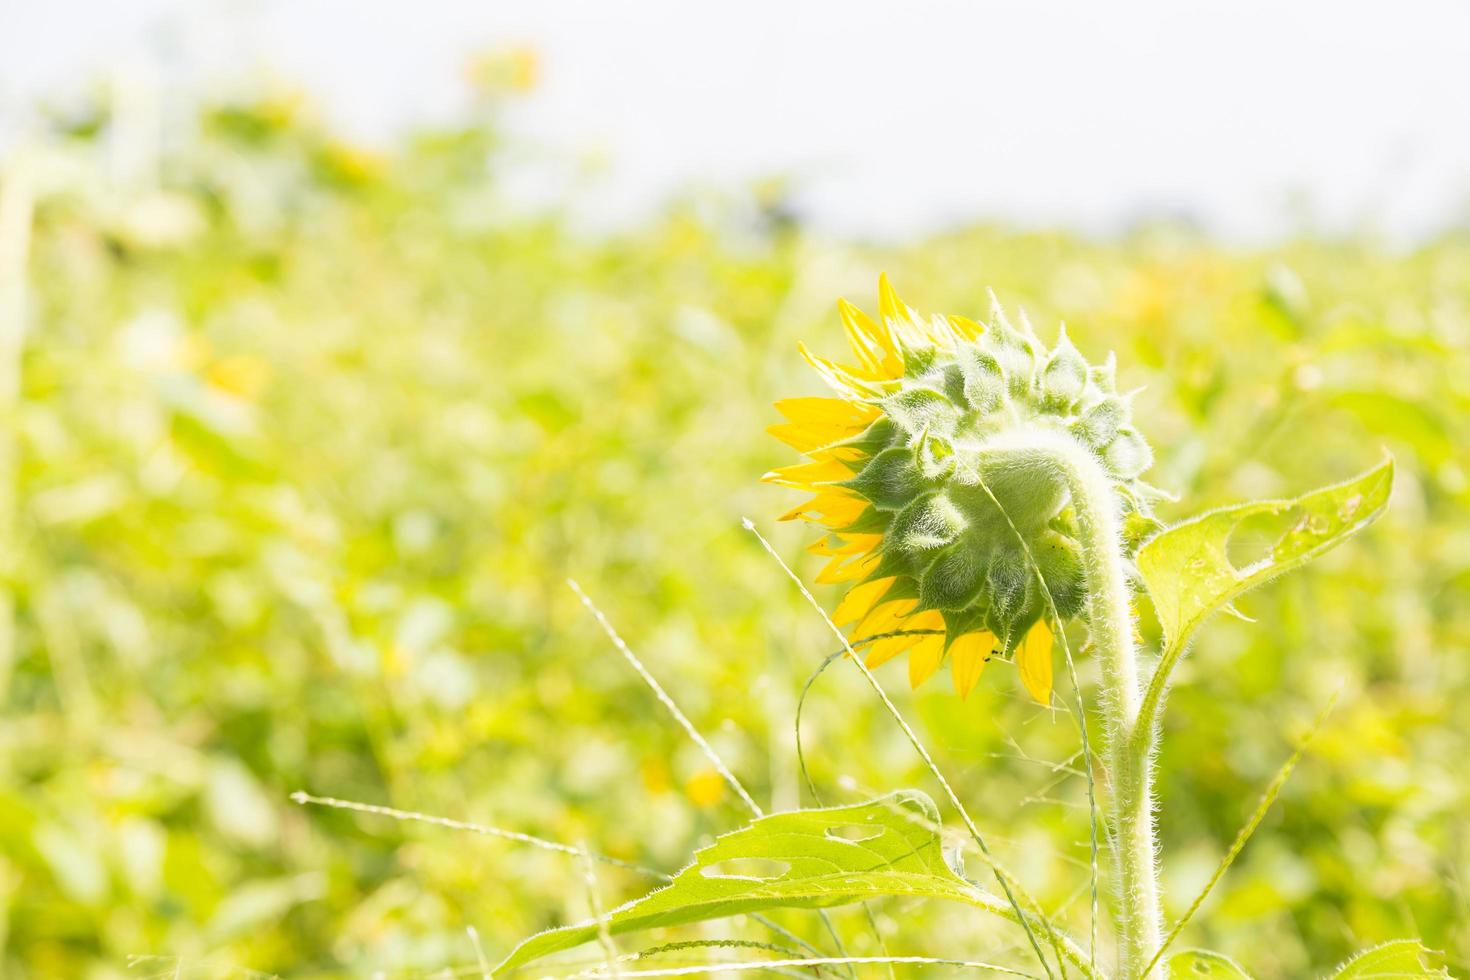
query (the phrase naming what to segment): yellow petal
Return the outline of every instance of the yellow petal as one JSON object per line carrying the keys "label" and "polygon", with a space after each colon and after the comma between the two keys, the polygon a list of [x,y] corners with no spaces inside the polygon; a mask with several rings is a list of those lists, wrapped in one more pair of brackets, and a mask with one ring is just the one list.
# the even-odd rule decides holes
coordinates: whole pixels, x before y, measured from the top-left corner
{"label": "yellow petal", "polygon": [[909,320],[909,309],[902,301],[885,273],[881,273],[879,279],[879,306],[881,316],[887,321]]}
{"label": "yellow petal", "polygon": [[942,633],[918,637],[918,641],[908,653],[909,677],[912,688],[916,688],[936,672],[942,661],[944,650],[944,637]]}
{"label": "yellow petal", "polygon": [[871,423],[880,413],[877,408],[840,399],[820,397],[804,397],[781,400],[774,403],[775,409],[791,422],[860,427]]}
{"label": "yellow petal", "polygon": [[919,322],[917,313],[906,305],[898,296],[885,274],[880,275],[879,288],[880,313],[888,330],[893,333],[901,348],[922,348],[930,342]]}
{"label": "yellow petal", "polygon": [[814,554],[826,556],[849,555],[861,554],[870,551],[882,541],[883,534],[836,534],[826,536],[807,546],[807,550]]}
{"label": "yellow petal", "polygon": [[894,582],[894,578],[890,577],[860,584],[849,590],[841,601],[831,617],[836,626],[841,627],[866,617]]}
{"label": "yellow petal", "polygon": [[882,348],[874,340],[873,332],[874,326],[862,312],[845,300],[839,299],[838,304],[839,311],[850,346],[866,372],[876,374],[879,370],[883,354]]}
{"label": "yellow petal", "polygon": [[833,558],[817,575],[815,581],[820,584],[835,584],[847,581],[855,581],[864,578],[876,568],[881,556],[873,555],[854,558],[844,555],[840,555]]}
{"label": "yellow petal", "polygon": [[783,521],[800,519],[824,524],[829,527],[838,528],[852,525],[868,508],[868,502],[840,488],[830,488],[822,491],[805,503],[789,510],[778,519]]}
{"label": "yellow petal", "polygon": [[916,645],[924,637],[911,635],[903,635],[878,640],[870,645],[864,661],[869,668],[876,668],[901,653]]}
{"label": "yellow petal", "polygon": [[963,634],[950,645],[951,670],[955,688],[962,699],[966,699],[977,683],[996,644],[996,638],[988,630]]}
{"label": "yellow petal", "polygon": [[859,497],[831,502],[825,506],[820,517],[814,521],[830,529],[838,529],[852,526],[869,510],[869,503]]}
{"label": "yellow petal", "polygon": [[917,604],[917,598],[892,600],[875,605],[855,630],[853,635],[858,638],[865,638],[894,630]]}
{"label": "yellow petal", "polygon": [[1035,700],[1044,705],[1049,705],[1053,679],[1052,658],[1053,634],[1043,619],[1039,620],[1028,633],[1018,649],[1016,660],[1023,684]]}
{"label": "yellow petal", "polygon": [[856,307],[842,299],[839,308],[850,343],[875,376],[885,379],[902,378],[904,371],[904,364],[896,338],[885,324],[876,323]]}
{"label": "yellow petal", "polygon": [[839,365],[832,361],[815,355],[803,344],[799,344],[798,349],[804,359],[832,388],[842,394],[864,398],[877,396],[883,392],[881,386],[868,383],[877,380],[876,375]]}
{"label": "yellow petal", "polygon": [[861,433],[862,429],[847,426],[827,425],[812,423],[784,423],[770,426],[765,429],[767,433],[801,452],[806,453],[843,441]]}
{"label": "yellow petal", "polygon": [[943,348],[954,349],[964,343],[967,339],[954,324],[951,318],[944,317],[936,314],[928,323],[926,331],[931,340]]}
{"label": "yellow petal", "polygon": [[805,550],[812,554],[823,556],[832,556],[840,553],[838,549],[842,546],[840,539],[833,535],[825,535],[805,546]]}
{"label": "yellow petal", "polygon": [[963,316],[951,315],[949,319],[951,324],[961,336],[968,340],[977,340],[985,331],[984,326]]}
{"label": "yellow petal", "polygon": [[810,499],[804,509],[816,512],[821,512],[829,508],[841,506],[849,502],[856,502],[866,505],[866,501],[848,489],[839,486],[827,485],[814,492],[815,496]]}
{"label": "yellow petal", "polygon": [[780,521],[789,521],[799,519],[810,520],[821,515],[819,507],[820,494],[816,497],[808,498],[807,500],[784,513],[777,519]]}
{"label": "yellow petal", "polygon": [[775,469],[763,475],[761,481],[801,489],[815,489],[815,485],[849,480],[854,472],[841,462],[834,459],[827,459]]}
{"label": "yellow petal", "polygon": [[[865,459],[868,454],[860,448],[853,446],[826,446],[814,450],[804,451],[805,456],[814,461],[835,460],[845,462],[853,462]],[[854,434],[860,434],[861,430],[857,430]],[[854,471],[862,467],[853,467]]]}
{"label": "yellow petal", "polygon": [[943,631],[945,626],[942,614],[936,610],[927,610],[909,617],[902,627],[906,629],[917,630],[928,630]]}

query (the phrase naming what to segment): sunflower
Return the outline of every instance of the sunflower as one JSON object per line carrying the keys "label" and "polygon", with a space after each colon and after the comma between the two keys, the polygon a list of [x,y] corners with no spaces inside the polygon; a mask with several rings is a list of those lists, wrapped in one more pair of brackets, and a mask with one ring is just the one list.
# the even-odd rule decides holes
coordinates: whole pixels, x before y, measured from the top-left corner
{"label": "sunflower", "polygon": [[1112,356],[1100,366],[1088,365],[1063,332],[1051,350],[1041,344],[1024,316],[1018,329],[995,307],[989,326],[957,316],[922,317],[900,300],[885,276],[880,278],[877,321],[843,300],[838,310],[857,363],[837,364],[801,347],[801,354],[838,396],[784,399],[774,406],[786,420],[767,431],[807,457],[804,462],[767,473],[763,480],[814,494],[781,518],[816,523],[827,532],[808,549],[828,559],[816,582],[848,586],[833,615],[872,668],[907,653],[910,683],[917,688],[948,660],[957,693],[966,698],[993,656],[1013,658],[1025,688],[1040,703],[1050,702],[1054,630],[1082,612],[1083,572],[1067,488],[1055,470],[991,450],[1041,429],[1064,433],[1097,455],[1110,475],[1123,513],[1135,530],[1153,525],[1147,502],[1153,491],[1137,478],[1153,462],[1150,447],[1131,425],[1131,395],[1116,394]]}

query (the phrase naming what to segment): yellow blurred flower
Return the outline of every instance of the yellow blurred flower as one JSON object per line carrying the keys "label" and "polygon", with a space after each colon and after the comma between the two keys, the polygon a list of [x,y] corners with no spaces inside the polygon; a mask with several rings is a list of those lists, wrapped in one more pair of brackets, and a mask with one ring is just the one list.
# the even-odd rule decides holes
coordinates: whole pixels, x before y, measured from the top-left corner
{"label": "yellow blurred flower", "polygon": [[366,184],[382,176],[386,169],[387,162],[383,155],[346,142],[335,141],[327,144],[321,149],[318,160],[326,178],[337,183],[355,185]]}
{"label": "yellow blurred flower", "polygon": [[498,94],[502,93],[523,94],[532,90],[538,82],[540,70],[540,57],[535,48],[528,45],[519,45],[510,47],[488,50],[475,55],[466,64],[464,74],[470,85],[481,94]]}
{"label": "yellow blurred flower", "polygon": [[685,793],[694,804],[703,808],[710,808],[720,803],[725,793],[725,782],[719,773],[712,768],[705,768],[695,772],[686,781],[684,787]]}
{"label": "yellow blurred flower", "polygon": [[205,378],[213,386],[246,401],[254,401],[266,383],[270,373],[269,365],[261,359],[246,355],[236,355],[217,359],[204,370]]}
{"label": "yellow blurred flower", "polygon": [[643,787],[650,795],[658,795],[669,791],[671,787],[670,774],[666,764],[660,759],[645,759],[639,767],[639,771]]}

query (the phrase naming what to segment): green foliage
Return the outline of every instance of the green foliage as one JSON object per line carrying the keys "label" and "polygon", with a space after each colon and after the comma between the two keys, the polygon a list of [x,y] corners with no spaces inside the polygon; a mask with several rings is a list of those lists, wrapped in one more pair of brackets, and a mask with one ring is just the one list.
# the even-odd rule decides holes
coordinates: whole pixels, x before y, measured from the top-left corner
{"label": "green foliage", "polygon": [[[1395,940],[1357,954],[1331,974],[1330,980],[1431,980],[1450,976],[1443,968],[1430,967],[1428,960],[1429,953],[1418,940]],[[1187,950],[1174,955],[1169,961],[1171,980],[1188,980],[1192,978],[1224,980],[1253,980],[1237,962],[1221,954],[1203,950]]]}
{"label": "green foliage", "polygon": [[[1385,511],[1393,484],[1393,462],[1391,457],[1358,477],[1291,499],[1259,501],[1221,508],[1177,524],[1145,542],[1135,560],[1163,631],[1163,652],[1143,704],[1144,729],[1151,725],[1172,670],[1201,621],[1245,592],[1317,557],[1368,526]],[[1262,517],[1284,519],[1286,526],[1262,554],[1240,567],[1228,551],[1233,537],[1245,522]]]}
{"label": "green foliage", "polygon": [[1187,950],[1176,954],[1169,959],[1170,980],[1254,980],[1236,961],[1222,954],[1205,950]]}
{"label": "green foliage", "polygon": [[1419,941],[1406,939],[1389,942],[1357,954],[1331,975],[1331,980],[1431,980],[1450,977],[1444,968],[1431,966],[1429,961],[1430,953]]}
{"label": "green foliage", "polygon": [[[1314,558],[1366,527],[1384,512],[1393,483],[1392,459],[1355,478],[1293,499],[1254,502],[1219,509],[1168,528],[1144,544],[1136,560],[1163,629],[1166,654],[1184,647],[1199,624],[1209,615],[1243,593]],[[1290,525],[1264,554],[1240,569],[1227,551],[1232,536],[1245,520],[1264,515],[1288,517]]]}
{"label": "green foliage", "polygon": [[[936,806],[926,795],[909,789],[858,805],[803,810],[764,816],[697,852],[691,865],[679,872],[668,886],[608,913],[604,924],[611,935],[777,909],[830,907],[890,896],[937,898],[976,904],[976,890],[948,867],[942,854]],[[598,938],[599,923],[595,920],[539,934],[517,947],[495,970],[504,972],[541,957]]]}

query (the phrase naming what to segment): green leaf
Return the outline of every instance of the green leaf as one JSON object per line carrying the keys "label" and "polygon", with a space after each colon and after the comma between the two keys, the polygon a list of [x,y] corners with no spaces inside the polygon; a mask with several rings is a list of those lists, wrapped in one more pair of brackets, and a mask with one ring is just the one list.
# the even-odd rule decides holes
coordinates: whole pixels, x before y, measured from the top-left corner
{"label": "green leaf", "polygon": [[[780,908],[822,908],[886,896],[920,896],[980,904],[980,893],[949,869],[942,855],[938,812],[932,800],[920,791],[904,790],[858,805],[794,811],[762,817],[697,852],[692,864],[677,874],[669,885],[610,912],[605,927],[613,935]],[[599,935],[596,919],[538,934],[523,942],[494,971],[501,973],[541,957],[591,941]]]}
{"label": "green leaf", "polygon": [[1439,980],[1451,976],[1444,967],[1431,967],[1426,959],[1430,952],[1418,940],[1405,939],[1392,941],[1357,954],[1331,975],[1331,980],[1420,980],[1424,978]]}
{"label": "green leaf", "polygon": [[[1174,526],[1147,541],[1138,552],[1137,563],[1165,634],[1165,658],[1184,647],[1195,628],[1212,613],[1250,589],[1303,564],[1361,530],[1383,513],[1393,484],[1393,462],[1390,457],[1371,470],[1346,482],[1326,487],[1294,499],[1261,501],[1217,509]],[[1226,549],[1231,536],[1247,518],[1288,515],[1293,523],[1264,557],[1240,569],[1232,563]]]}
{"label": "green leaf", "polygon": [[1182,951],[1171,957],[1169,961],[1169,975],[1172,980],[1212,980],[1252,980],[1249,974],[1231,958],[1216,952],[1195,949]]}

